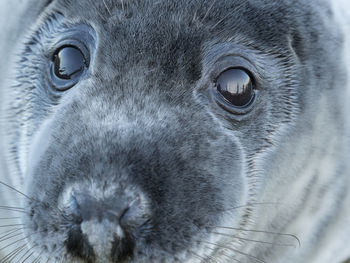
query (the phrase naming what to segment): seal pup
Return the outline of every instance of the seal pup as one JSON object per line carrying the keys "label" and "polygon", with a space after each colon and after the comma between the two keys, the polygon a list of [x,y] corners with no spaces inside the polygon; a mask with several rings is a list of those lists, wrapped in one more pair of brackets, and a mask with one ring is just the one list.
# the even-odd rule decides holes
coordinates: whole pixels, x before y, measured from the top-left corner
{"label": "seal pup", "polygon": [[349,164],[348,69],[345,55],[348,33],[342,25],[334,3],[324,0],[245,1],[241,0],[222,1],[58,0],[37,2],[22,1],[16,17],[3,26],[1,52],[3,58],[1,66],[2,120],[1,226],[0,243],[1,262],[185,262],[330,263],[341,263],[349,258]]}

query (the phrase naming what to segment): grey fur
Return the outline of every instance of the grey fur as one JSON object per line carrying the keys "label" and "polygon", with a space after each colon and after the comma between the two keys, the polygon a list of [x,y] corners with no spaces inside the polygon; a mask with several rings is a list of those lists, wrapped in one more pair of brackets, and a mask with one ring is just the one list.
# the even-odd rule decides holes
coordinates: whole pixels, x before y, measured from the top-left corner
{"label": "grey fur", "polygon": [[[78,262],[196,262],[340,263],[350,257],[349,242],[349,164],[348,69],[344,56],[348,33],[340,23],[337,9],[327,0],[260,0],[176,1],[58,0],[43,2],[39,6],[32,0],[23,7],[25,25],[13,20],[7,32],[19,32],[1,48],[2,57],[8,56],[11,72],[1,64],[8,78],[1,83],[3,107],[2,138],[4,161],[0,180],[24,192],[25,196],[2,184],[2,205],[22,206],[11,213],[24,215],[17,221],[8,219],[3,225],[24,224],[25,228],[18,232],[8,225],[0,236],[1,262],[23,260]],[[227,66],[247,67],[256,78],[257,97],[250,111],[240,115],[227,112],[215,103],[210,94],[215,77]],[[90,51],[91,60],[88,72],[78,84],[66,92],[56,92],[50,83],[48,71],[50,58],[61,40],[74,38],[78,35]],[[121,200],[127,203],[138,202],[133,213],[135,224],[144,226],[132,233],[133,249],[122,261],[119,253],[109,253],[130,237],[113,219],[115,206]],[[77,226],[72,215],[75,211],[73,197],[89,200],[87,220]],[[67,247],[69,232],[76,226],[82,233],[84,247],[74,254]],[[103,206],[104,220],[95,220],[90,217]],[[1,207],[0,214],[10,213]]]}

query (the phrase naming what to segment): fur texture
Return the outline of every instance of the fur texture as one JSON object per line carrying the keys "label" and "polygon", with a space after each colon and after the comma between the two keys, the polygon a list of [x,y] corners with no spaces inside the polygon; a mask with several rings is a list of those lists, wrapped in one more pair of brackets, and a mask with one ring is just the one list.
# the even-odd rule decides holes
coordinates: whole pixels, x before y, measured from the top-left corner
{"label": "fur texture", "polygon": [[[3,33],[5,38],[12,32],[19,32],[1,46],[1,54],[10,64],[2,69],[2,141],[1,202],[0,212],[2,216],[0,242],[1,262],[33,261],[46,262],[196,262],[341,263],[350,257],[349,242],[350,198],[349,193],[349,131],[348,38],[350,33],[341,17],[341,2],[290,0],[151,1],[131,0],[55,0],[34,4],[34,0],[26,3],[16,17],[28,16],[11,22]],[[230,112],[217,105],[211,93],[215,88],[215,78],[228,67],[247,68],[255,81],[256,98],[248,112],[241,114]],[[66,92],[56,91],[50,81],[50,61],[62,41],[78,41],[84,44],[89,54],[89,66],[85,76],[73,87]],[[128,205],[133,227],[126,231],[116,214],[124,204]],[[82,210],[82,222],[76,220],[77,210]]]}

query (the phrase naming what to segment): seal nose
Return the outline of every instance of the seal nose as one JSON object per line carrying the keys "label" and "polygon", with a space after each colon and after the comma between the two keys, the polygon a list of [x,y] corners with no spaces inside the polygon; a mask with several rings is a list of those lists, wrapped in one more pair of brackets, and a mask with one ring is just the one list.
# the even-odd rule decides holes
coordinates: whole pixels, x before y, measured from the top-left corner
{"label": "seal nose", "polygon": [[135,202],[132,200],[130,204],[125,198],[119,196],[115,198],[107,198],[102,200],[98,200],[90,195],[83,193],[75,193],[72,197],[72,203],[74,208],[73,212],[80,220],[84,221],[88,221],[94,218],[100,222],[104,219],[107,219],[112,222],[119,222],[124,217],[126,213]]}
{"label": "seal nose", "polygon": [[141,201],[139,197],[133,199],[125,197],[121,194],[116,195],[108,198],[97,198],[87,193],[77,193],[75,192],[71,194],[70,207],[71,214],[74,222],[68,233],[66,244],[67,251],[73,255],[89,262],[120,262],[132,257],[135,243],[135,232],[145,221],[145,214],[141,207]]}

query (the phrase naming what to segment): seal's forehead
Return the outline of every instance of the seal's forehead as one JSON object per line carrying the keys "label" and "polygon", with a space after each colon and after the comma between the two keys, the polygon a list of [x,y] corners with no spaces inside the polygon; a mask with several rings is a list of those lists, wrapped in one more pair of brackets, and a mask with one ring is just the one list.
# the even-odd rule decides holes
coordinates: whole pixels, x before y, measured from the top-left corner
{"label": "seal's forehead", "polygon": [[315,1],[319,4],[314,5],[312,0],[256,0],[252,1],[242,0],[180,0],[176,1],[172,0],[102,0],[98,1],[92,0],[54,0],[59,11],[70,17],[80,17],[88,21],[92,21],[109,26],[129,27],[131,33],[133,29],[150,27],[153,31],[167,29],[171,31],[184,32],[188,27],[203,32],[205,37],[210,37],[211,33],[232,37],[232,33],[242,33],[260,44],[271,43],[285,43],[285,36],[295,29],[306,30],[317,27],[319,23],[312,21],[320,17],[314,14],[321,10],[327,10],[323,4],[321,8],[316,7],[323,1]]}
{"label": "seal's forehead", "polygon": [[[283,28],[284,21],[288,21],[288,16],[296,16],[299,11],[297,7],[290,8],[290,1],[277,0],[273,1],[259,0],[254,1],[238,0],[189,0],[185,1],[181,0],[177,1],[169,0],[102,0],[98,1],[90,0],[47,0],[47,3],[55,2],[61,5],[66,12],[72,11],[72,13],[86,17],[99,16],[106,20],[113,18],[120,18],[121,13],[128,13],[128,15],[142,14],[143,21],[152,20],[169,20],[169,18],[186,18],[196,21],[197,19],[202,18],[202,22],[207,21],[214,17],[219,19],[215,22],[219,22],[231,18],[237,23],[250,19],[253,23],[257,22],[255,18],[260,22],[264,20],[268,22],[271,17],[279,21],[282,25],[276,24],[275,26]],[[308,1],[301,1],[305,2],[304,7],[308,6]]]}

